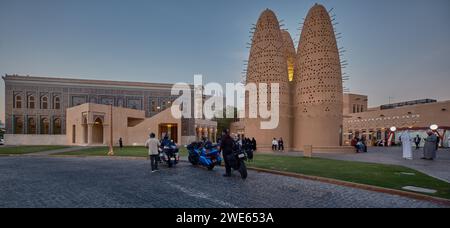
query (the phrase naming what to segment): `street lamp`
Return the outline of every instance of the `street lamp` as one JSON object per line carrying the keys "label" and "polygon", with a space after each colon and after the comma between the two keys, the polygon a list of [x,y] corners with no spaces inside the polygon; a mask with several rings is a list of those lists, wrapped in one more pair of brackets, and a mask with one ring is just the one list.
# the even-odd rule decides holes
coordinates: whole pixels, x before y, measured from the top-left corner
{"label": "street lamp", "polygon": [[434,124],[430,126],[430,129],[434,131],[438,130],[439,126],[438,128],[438,125]]}
{"label": "street lamp", "polygon": [[392,132],[394,132],[398,129],[394,126],[390,128],[391,133]]}

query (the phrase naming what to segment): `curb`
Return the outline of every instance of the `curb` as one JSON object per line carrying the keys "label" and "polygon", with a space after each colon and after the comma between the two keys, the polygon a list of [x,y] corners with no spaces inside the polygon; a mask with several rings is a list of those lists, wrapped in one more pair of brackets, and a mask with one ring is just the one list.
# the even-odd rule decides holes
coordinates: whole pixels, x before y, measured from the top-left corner
{"label": "curb", "polygon": [[307,175],[295,173],[279,171],[250,167],[246,167],[250,170],[284,176],[315,181],[342,186],[354,188],[376,192],[383,193],[405,197],[418,200],[427,201],[443,205],[450,207],[450,200],[416,193],[399,190],[373,186],[371,185],[361,184],[334,179]]}

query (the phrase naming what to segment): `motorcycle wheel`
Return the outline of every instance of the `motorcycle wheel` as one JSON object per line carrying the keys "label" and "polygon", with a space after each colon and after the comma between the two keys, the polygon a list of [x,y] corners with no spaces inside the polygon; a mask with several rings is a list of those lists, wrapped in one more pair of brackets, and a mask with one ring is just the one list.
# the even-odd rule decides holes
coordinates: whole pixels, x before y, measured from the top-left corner
{"label": "motorcycle wheel", "polygon": [[193,156],[189,156],[188,159],[191,164],[194,165],[194,166],[199,164],[199,160],[198,157]]}
{"label": "motorcycle wheel", "polygon": [[216,164],[212,164],[208,166],[207,169],[211,171],[212,170],[214,169],[215,165]]}
{"label": "motorcycle wheel", "polygon": [[241,160],[240,162],[239,173],[241,174],[241,178],[244,179],[246,179],[248,174],[247,171],[247,169],[244,161]]}

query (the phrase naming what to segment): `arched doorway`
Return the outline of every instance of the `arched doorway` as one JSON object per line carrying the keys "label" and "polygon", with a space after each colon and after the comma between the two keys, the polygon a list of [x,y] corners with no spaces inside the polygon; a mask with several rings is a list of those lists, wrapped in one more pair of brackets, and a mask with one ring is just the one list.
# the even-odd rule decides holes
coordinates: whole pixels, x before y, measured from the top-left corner
{"label": "arched doorway", "polygon": [[49,134],[50,132],[50,123],[48,119],[46,118],[42,118],[41,121],[41,134]]}
{"label": "arched doorway", "polygon": [[103,144],[103,122],[101,118],[97,118],[94,122],[92,134],[92,139],[94,144]]}
{"label": "arched doorway", "polygon": [[178,143],[178,125],[176,124],[170,124],[164,123],[166,124],[160,124],[159,127],[159,135],[161,138],[167,135],[168,137],[176,143]]}
{"label": "arched doorway", "polygon": [[28,119],[28,127],[27,131],[28,129],[27,133],[30,134],[34,134],[38,133],[36,131],[36,121],[35,119],[31,117],[31,118]]}
{"label": "arched doorway", "polygon": [[24,130],[23,131],[24,123],[22,117],[15,117],[14,120],[14,134],[23,134]]}
{"label": "arched doorway", "polygon": [[61,125],[61,120],[60,118],[56,118],[55,120],[54,118],[53,125],[53,134],[58,135],[60,135],[62,133],[61,128],[62,130]]}

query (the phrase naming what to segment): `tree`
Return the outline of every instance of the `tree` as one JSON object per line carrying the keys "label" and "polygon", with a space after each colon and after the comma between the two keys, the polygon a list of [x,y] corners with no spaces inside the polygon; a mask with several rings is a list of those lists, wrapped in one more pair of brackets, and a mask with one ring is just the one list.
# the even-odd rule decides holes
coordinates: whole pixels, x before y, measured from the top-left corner
{"label": "tree", "polygon": [[[214,121],[216,121],[218,123],[217,130],[218,134],[220,134],[226,129],[230,129],[230,125],[238,120],[238,112],[236,107],[233,107],[229,106],[229,108],[225,108],[226,109],[222,110],[224,118],[215,118]],[[233,117],[234,118],[226,118],[227,116],[227,110],[229,109],[229,114],[233,114],[230,112],[234,112]]]}

